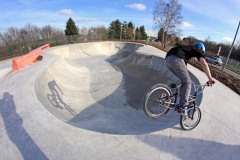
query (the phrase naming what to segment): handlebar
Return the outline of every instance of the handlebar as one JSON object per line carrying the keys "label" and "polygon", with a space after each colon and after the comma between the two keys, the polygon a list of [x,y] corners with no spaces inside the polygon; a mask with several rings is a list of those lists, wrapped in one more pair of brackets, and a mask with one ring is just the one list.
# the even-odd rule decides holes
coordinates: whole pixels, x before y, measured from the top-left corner
{"label": "handlebar", "polygon": [[[209,84],[209,80],[208,83],[207,81],[205,85],[195,85],[196,84],[192,82],[194,85],[193,86],[195,95],[196,96],[202,93],[206,86],[213,86]],[[212,84],[216,83],[214,82],[216,81],[212,81]]]}
{"label": "handlebar", "polygon": [[[209,84],[209,80],[206,84],[206,86],[211,86],[213,85]],[[212,84],[215,84],[215,81],[213,79]]]}

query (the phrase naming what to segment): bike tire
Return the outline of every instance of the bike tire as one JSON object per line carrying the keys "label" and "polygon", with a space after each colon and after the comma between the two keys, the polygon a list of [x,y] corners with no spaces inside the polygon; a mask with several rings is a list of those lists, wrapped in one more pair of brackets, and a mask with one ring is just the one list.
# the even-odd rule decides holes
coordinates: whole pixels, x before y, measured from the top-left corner
{"label": "bike tire", "polygon": [[192,107],[188,109],[188,116],[186,117],[182,115],[180,117],[180,124],[182,128],[182,129],[187,130],[191,130],[195,128],[199,123],[201,119],[201,112],[200,108],[196,107]]}
{"label": "bike tire", "polygon": [[[168,98],[172,96],[172,92],[170,88],[167,85],[163,84],[156,84],[148,91],[144,98],[143,105],[143,109],[146,115],[154,119],[156,119],[167,113],[170,109],[170,104],[168,103],[172,101]],[[160,98],[162,99],[159,99]]]}

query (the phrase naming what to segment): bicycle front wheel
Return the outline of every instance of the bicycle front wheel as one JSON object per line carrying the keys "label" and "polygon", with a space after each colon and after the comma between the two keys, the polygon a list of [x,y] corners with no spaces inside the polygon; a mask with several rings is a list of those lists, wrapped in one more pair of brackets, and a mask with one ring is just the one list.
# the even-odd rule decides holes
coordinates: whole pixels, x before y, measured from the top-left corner
{"label": "bicycle front wheel", "polygon": [[195,128],[199,123],[201,119],[201,112],[199,108],[197,107],[191,107],[193,108],[189,108],[188,111],[188,116],[185,116],[181,115],[180,118],[180,123],[181,127],[185,130],[191,130]]}
{"label": "bicycle front wheel", "polygon": [[163,84],[156,84],[149,90],[144,98],[144,102],[143,109],[147,116],[148,115],[150,117],[154,119],[156,119],[160,117],[168,112],[170,108],[172,93],[171,89],[167,86]]}

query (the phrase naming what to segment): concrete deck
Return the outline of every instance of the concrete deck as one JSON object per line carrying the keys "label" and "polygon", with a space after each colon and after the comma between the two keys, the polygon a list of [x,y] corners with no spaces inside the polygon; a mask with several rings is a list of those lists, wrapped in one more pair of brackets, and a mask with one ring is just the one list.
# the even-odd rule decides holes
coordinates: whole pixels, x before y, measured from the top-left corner
{"label": "concrete deck", "polygon": [[[202,119],[199,125],[193,131],[183,131],[180,126],[178,113],[171,111],[164,117],[157,120],[150,119],[142,111],[142,99],[147,90],[155,83],[164,83],[168,84],[177,80],[164,66],[165,53],[153,47],[140,44],[113,42],[94,42],[69,45],[50,48],[45,51],[43,60],[16,72],[12,72],[0,79],[0,139],[1,159],[82,159],[132,159],[205,159],[239,159],[240,155],[240,96],[235,93],[218,81],[213,87],[206,88],[203,95],[198,99],[197,103],[200,107],[202,112]],[[195,83],[205,83],[207,79],[203,72],[189,65],[192,78]]]}

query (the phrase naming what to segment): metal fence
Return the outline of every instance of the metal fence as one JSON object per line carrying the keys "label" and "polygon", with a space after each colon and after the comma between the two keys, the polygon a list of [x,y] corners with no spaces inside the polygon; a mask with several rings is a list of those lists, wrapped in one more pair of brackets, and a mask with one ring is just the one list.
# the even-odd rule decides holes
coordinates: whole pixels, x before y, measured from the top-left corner
{"label": "metal fence", "polygon": [[[240,61],[232,60],[234,59],[229,59],[228,62],[228,64],[235,66],[235,67],[240,69]],[[226,62],[227,58],[222,56],[220,56],[220,57],[224,63]]]}

